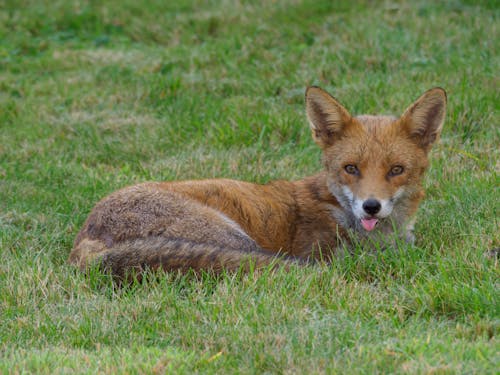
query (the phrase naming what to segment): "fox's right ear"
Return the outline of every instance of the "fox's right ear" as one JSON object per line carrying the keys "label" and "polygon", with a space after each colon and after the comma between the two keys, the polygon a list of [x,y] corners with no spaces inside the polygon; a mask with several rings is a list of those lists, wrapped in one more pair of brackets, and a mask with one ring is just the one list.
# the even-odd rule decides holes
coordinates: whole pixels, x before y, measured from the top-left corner
{"label": "fox's right ear", "polygon": [[311,128],[314,141],[322,148],[324,148],[332,144],[350,121],[351,117],[349,113],[338,101],[325,91],[318,87],[314,86],[307,87],[305,96],[306,102],[306,111],[308,120]]}

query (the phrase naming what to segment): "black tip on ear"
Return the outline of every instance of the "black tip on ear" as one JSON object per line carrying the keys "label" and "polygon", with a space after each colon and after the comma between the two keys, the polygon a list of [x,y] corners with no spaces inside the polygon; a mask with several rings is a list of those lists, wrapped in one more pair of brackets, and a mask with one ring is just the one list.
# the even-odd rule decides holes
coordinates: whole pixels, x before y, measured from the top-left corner
{"label": "black tip on ear", "polygon": [[322,91],[325,91],[320,88],[321,87],[314,85],[310,85],[312,86],[307,86],[304,94],[305,98],[307,98],[308,94],[308,92],[312,89],[318,89]]}

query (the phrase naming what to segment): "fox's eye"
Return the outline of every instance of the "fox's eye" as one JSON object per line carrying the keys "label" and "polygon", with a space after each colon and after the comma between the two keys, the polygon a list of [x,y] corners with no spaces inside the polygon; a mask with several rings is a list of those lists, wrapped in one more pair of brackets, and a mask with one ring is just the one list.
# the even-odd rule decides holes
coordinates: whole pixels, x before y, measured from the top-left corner
{"label": "fox's eye", "polygon": [[403,167],[398,165],[399,166],[393,166],[390,171],[389,174],[389,176],[395,176],[400,175],[404,172],[404,168]]}
{"label": "fox's eye", "polygon": [[357,166],[350,164],[349,164],[344,167],[344,168],[347,173],[353,175],[357,175],[359,174],[359,170],[358,170]]}

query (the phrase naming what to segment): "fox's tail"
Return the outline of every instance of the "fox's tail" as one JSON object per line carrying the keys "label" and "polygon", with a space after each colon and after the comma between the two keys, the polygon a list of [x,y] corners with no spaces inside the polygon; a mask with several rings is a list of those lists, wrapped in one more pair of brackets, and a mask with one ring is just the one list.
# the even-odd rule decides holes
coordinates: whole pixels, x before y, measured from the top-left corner
{"label": "fox's tail", "polygon": [[154,270],[159,269],[166,271],[186,271],[190,269],[197,271],[206,270],[218,273],[223,270],[234,271],[242,269],[247,271],[253,268],[260,268],[268,266],[283,266],[287,268],[293,265],[302,265],[308,263],[301,259],[266,251],[256,245],[255,248],[238,249],[225,247],[215,244],[200,243],[184,239],[172,239],[159,236],[143,239],[129,240],[114,244],[110,249],[104,243],[98,240],[84,239],[74,248],[68,261],[84,270],[98,263],[104,270],[119,278],[124,278],[131,274],[138,275],[148,269]]}

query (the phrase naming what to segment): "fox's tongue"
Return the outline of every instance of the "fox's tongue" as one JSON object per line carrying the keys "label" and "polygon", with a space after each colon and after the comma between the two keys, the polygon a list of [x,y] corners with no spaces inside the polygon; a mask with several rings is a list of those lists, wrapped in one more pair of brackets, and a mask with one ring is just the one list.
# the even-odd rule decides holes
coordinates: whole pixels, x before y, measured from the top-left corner
{"label": "fox's tongue", "polygon": [[378,219],[363,219],[362,218],[361,223],[364,229],[368,231],[372,231],[375,227],[378,221]]}

